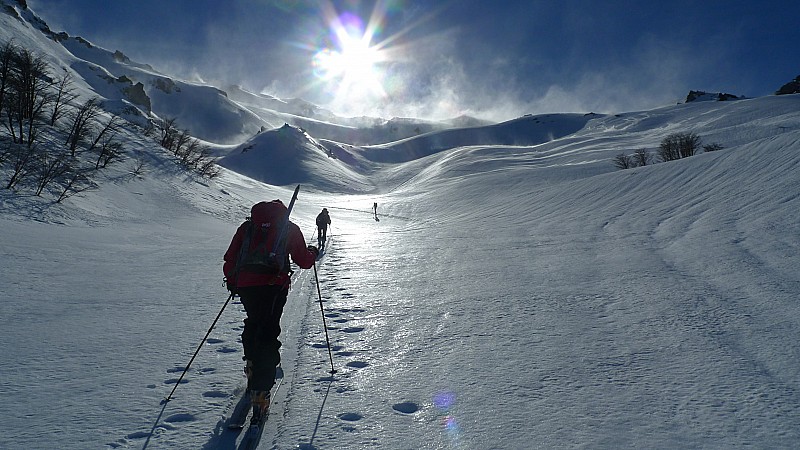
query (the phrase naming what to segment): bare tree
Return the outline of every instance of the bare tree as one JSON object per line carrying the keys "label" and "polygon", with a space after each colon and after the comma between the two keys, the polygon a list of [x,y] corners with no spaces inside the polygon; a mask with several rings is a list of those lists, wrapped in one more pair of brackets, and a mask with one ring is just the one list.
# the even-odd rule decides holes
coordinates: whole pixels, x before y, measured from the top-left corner
{"label": "bare tree", "polygon": [[107,166],[111,163],[117,160],[122,154],[122,143],[114,141],[114,136],[106,136],[97,148],[99,150],[98,154],[98,158],[95,164],[96,169],[108,167]]}
{"label": "bare tree", "polygon": [[196,168],[200,161],[206,157],[210,152],[207,147],[201,144],[199,140],[193,138],[192,137],[178,156],[181,164],[185,167],[191,169]]}
{"label": "bare tree", "polygon": [[679,134],[670,134],[661,141],[658,151],[658,155],[661,161],[665,162],[680,159]]}
{"label": "bare tree", "polygon": [[36,186],[35,195],[39,196],[50,183],[63,177],[70,169],[70,165],[59,155],[53,155],[45,151],[38,156],[39,161],[36,165],[37,169]]}
{"label": "bare tree", "polygon": [[634,152],[633,159],[635,166],[644,166],[648,165],[652,163],[652,155],[645,149],[639,149]]}
{"label": "bare tree", "polygon": [[212,158],[211,149],[206,145],[202,145],[199,141],[195,139],[196,149],[194,158],[189,162],[191,168],[197,168],[204,164],[208,160]]}
{"label": "bare tree", "polygon": [[701,142],[701,138],[697,134],[693,133],[680,133],[678,136],[679,149],[681,158],[684,158],[692,156],[696,154],[700,147]]}
{"label": "bare tree", "polygon": [[78,146],[91,132],[91,125],[101,112],[100,103],[97,98],[93,97],[88,100],[75,111],[72,114],[72,124],[65,143],[67,144],[71,156],[75,157],[76,151]]}
{"label": "bare tree", "polygon": [[620,169],[627,169],[635,167],[633,157],[629,155],[623,154],[625,153],[620,153],[614,157],[612,161],[615,166]]}
{"label": "bare tree", "polygon": [[219,174],[219,170],[215,162],[211,156],[211,150],[199,140],[191,136],[188,130],[178,130],[175,118],[165,118],[157,121],[155,125],[158,129],[161,146],[170,151],[177,157],[177,163],[187,169],[192,170],[207,178],[211,178],[215,177]]}
{"label": "bare tree", "polygon": [[12,145],[10,142],[6,141],[6,145],[1,149],[0,150],[0,167],[2,167],[5,162],[10,154],[11,153]]}
{"label": "bare tree", "polygon": [[8,118],[8,127],[15,142],[24,143],[29,147],[33,146],[38,134],[40,127],[44,121],[44,111],[46,107],[53,99],[50,93],[51,83],[48,65],[41,55],[20,47],[12,60],[13,66],[11,72],[8,103],[6,107]]}
{"label": "bare tree", "polygon": [[17,46],[11,41],[7,41],[0,49],[0,117],[2,117],[2,113],[4,109],[6,96],[11,83],[12,69],[14,65],[14,60],[19,50]]}
{"label": "bare tree", "polygon": [[64,115],[64,106],[72,103],[78,96],[78,95],[71,91],[72,83],[72,75],[64,68],[64,74],[62,78],[54,84],[55,88],[55,92],[53,94],[53,98],[50,117],[50,125],[54,126],[57,121]]}
{"label": "bare tree", "polygon": [[197,172],[201,175],[205,177],[210,179],[215,178],[219,175],[220,171],[219,167],[213,159],[207,159],[202,162],[197,168]]}
{"label": "bare tree", "polygon": [[724,148],[721,144],[717,143],[711,143],[713,144],[704,145],[703,148],[704,152],[710,152],[722,150]]}
{"label": "bare tree", "polygon": [[60,194],[55,203],[61,203],[63,200],[81,192],[95,188],[97,185],[88,175],[88,171],[77,169],[71,169],[67,174]]}
{"label": "bare tree", "polygon": [[25,179],[34,166],[34,159],[36,151],[35,147],[30,147],[19,144],[11,146],[9,153],[9,158],[11,169],[11,175],[5,189],[12,189],[21,181]]}
{"label": "bare tree", "polygon": [[660,144],[658,154],[660,159],[665,162],[675,160],[692,156],[696,154],[700,147],[701,139],[697,134],[685,132],[683,133],[673,133],[664,138]]}
{"label": "bare tree", "polygon": [[145,161],[141,154],[136,154],[133,167],[130,173],[135,176],[140,176],[144,174]]}
{"label": "bare tree", "polygon": [[176,125],[176,118],[165,118],[157,121],[156,125],[158,129],[160,138],[160,145],[165,148],[174,151],[174,145],[178,131]]}
{"label": "bare tree", "polygon": [[192,138],[187,129],[180,132],[181,133],[176,133],[170,149],[178,158],[181,163],[185,165],[186,160],[190,157],[193,151],[193,145]]}
{"label": "bare tree", "polygon": [[116,132],[118,128],[119,122],[119,118],[116,114],[112,114],[109,120],[100,130],[95,138],[92,142],[88,149],[90,151],[94,150],[100,141],[105,137],[112,137]]}

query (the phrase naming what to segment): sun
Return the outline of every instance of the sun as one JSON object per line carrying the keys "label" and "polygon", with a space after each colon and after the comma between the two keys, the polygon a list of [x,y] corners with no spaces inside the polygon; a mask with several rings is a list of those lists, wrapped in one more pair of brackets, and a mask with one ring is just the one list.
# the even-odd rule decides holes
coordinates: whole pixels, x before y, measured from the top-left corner
{"label": "sun", "polygon": [[[310,93],[317,98],[321,105],[339,114],[360,115],[386,113],[388,106],[397,105],[403,98],[417,91],[417,68],[419,63],[416,59],[417,46],[428,46],[429,37],[416,33],[420,25],[431,20],[441,13],[451,2],[447,2],[423,15],[416,16],[411,20],[403,15],[402,25],[390,21],[394,14],[404,11],[403,0],[376,0],[369,17],[360,15],[366,11],[339,10],[331,0],[320,0],[312,2],[319,7],[319,22],[309,29],[309,33],[303,41],[296,44],[310,55],[309,73],[303,72],[305,83],[301,84],[295,96]],[[351,8],[361,3],[351,0],[346,2]],[[425,68],[421,74],[425,76],[429,71]]]}
{"label": "sun", "polygon": [[331,25],[331,45],[316,52],[313,58],[314,72],[319,79],[327,84],[336,101],[342,103],[368,102],[387,96],[383,86],[383,74],[379,65],[387,60],[385,52],[371,42],[374,34],[374,27],[364,25],[356,15],[341,14],[330,20]]}
{"label": "sun", "polygon": [[356,39],[346,34],[340,38],[340,50],[334,50],[326,49],[318,53],[315,57],[315,64],[321,71],[322,78],[327,79],[339,78],[352,84],[372,84],[380,79],[375,65],[381,61],[380,52],[362,39]]}

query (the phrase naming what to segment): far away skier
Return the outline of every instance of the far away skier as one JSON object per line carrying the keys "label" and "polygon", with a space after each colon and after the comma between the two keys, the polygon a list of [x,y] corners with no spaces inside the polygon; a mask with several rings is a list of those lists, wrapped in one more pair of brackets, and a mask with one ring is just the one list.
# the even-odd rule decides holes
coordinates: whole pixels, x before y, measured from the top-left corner
{"label": "far away skier", "polygon": [[327,228],[331,221],[327,208],[323,208],[320,214],[316,218],[316,223],[318,230],[318,244],[320,251],[324,248],[326,242],[327,236]]}

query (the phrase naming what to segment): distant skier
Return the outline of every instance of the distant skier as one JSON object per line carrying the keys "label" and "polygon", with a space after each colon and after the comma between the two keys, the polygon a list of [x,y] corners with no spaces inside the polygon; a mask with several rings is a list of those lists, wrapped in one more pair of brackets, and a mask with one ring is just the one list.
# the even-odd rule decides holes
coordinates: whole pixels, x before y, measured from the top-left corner
{"label": "distant skier", "polygon": [[318,231],[318,246],[320,250],[324,249],[327,237],[327,228],[331,221],[327,208],[323,208],[320,214],[316,218],[316,223]]}
{"label": "distant skier", "polygon": [[374,218],[377,222],[379,220],[377,215],[377,211],[378,203],[376,202],[374,202],[373,206],[373,210]]}
{"label": "distant skier", "polygon": [[307,247],[300,228],[291,221],[287,222],[282,245],[274,246],[280,235],[280,226],[286,218],[288,210],[279,199],[271,202],[259,202],[251,208],[251,218],[239,226],[224,256],[223,270],[230,292],[239,295],[247,315],[242,334],[242,341],[248,386],[253,406],[253,417],[256,423],[267,414],[270,401],[270,391],[275,383],[276,368],[280,361],[280,320],[287,298],[290,282],[289,256],[302,269],[312,268],[319,253],[318,249],[311,245]]}

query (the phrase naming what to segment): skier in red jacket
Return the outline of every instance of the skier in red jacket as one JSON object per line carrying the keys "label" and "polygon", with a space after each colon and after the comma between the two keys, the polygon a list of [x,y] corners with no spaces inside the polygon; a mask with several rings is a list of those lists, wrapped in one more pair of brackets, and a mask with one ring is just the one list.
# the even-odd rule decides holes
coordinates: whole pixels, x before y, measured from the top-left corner
{"label": "skier in red jacket", "polygon": [[[300,227],[290,221],[286,222],[285,245],[275,247],[274,242],[280,234],[279,227],[286,217],[287,209],[279,199],[271,202],[260,202],[251,207],[251,219],[239,226],[224,257],[223,271],[229,288],[232,293],[239,295],[246,312],[242,337],[246,373],[248,377],[248,387],[253,403],[253,416],[257,419],[266,415],[270,401],[270,390],[275,382],[276,367],[280,362],[280,319],[287,299],[291,276],[289,255],[295,264],[304,269],[312,268],[320,251],[312,245],[306,246]],[[279,270],[265,269],[256,265],[243,264],[243,255],[250,255],[266,248],[271,250],[277,248],[278,257],[284,260]],[[241,249],[246,241],[249,248]],[[260,235],[258,230],[269,230]]]}

